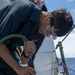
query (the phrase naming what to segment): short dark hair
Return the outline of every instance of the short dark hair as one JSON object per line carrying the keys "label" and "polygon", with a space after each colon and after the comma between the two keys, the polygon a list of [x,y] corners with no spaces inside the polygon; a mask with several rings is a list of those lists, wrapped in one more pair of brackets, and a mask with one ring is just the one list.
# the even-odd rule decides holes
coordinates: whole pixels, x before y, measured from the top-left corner
{"label": "short dark hair", "polygon": [[66,35],[70,29],[71,29],[73,24],[73,20],[71,14],[65,9],[61,9],[63,8],[56,10],[55,10],[52,12],[51,13],[53,17],[53,18],[51,19],[55,21],[51,23],[53,23],[55,28],[59,30],[56,32],[56,33],[58,37],[60,37]]}

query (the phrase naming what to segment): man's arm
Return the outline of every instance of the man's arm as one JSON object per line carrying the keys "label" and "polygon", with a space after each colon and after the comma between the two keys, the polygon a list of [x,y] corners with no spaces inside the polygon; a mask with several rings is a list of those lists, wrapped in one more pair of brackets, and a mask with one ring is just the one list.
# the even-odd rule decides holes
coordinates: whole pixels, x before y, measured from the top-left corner
{"label": "man's arm", "polygon": [[35,41],[31,41],[25,42],[24,40],[24,50],[21,56],[21,60],[22,64],[27,64],[29,60],[29,57],[33,55],[36,51],[36,48]]}
{"label": "man's arm", "polygon": [[17,62],[12,56],[7,47],[5,44],[0,44],[0,57],[9,65],[20,75],[26,75],[24,74],[29,75],[27,74],[35,75],[35,73],[36,73],[34,69],[30,67],[25,67],[19,66],[19,64]]}
{"label": "man's arm", "polygon": [[17,62],[12,56],[9,51],[6,45],[4,44],[0,44],[0,57],[7,63],[16,71],[17,71],[19,66]]}

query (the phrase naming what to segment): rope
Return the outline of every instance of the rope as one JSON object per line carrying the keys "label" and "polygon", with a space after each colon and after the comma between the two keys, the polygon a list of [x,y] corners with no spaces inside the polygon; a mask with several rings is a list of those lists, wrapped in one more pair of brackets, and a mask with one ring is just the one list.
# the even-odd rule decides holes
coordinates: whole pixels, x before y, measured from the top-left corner
{"label": "rope", "polygon": [[75,72],[75,70],[72,69],[66,66],[62,63],[60,64],[65,67],[71,71]]}

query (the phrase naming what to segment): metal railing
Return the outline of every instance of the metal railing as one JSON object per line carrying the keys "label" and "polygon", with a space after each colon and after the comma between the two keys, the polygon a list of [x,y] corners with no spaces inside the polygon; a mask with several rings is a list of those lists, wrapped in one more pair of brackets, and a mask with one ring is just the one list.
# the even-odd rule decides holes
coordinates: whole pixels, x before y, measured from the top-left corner
{"label": "metal railing", "polygon": [[[60,42],[58,42],[60,52],[62,63],[66,66],[67,66],[64,54],[63,49],[62,43]],[[63,66],[64,73],[67,75],[70,75],[68,69],[68,68]]]}
{"label": "metal railing", "polygon": [[[75,24],[73,26],[70,31],[66,35],[63,39],[62,41],[58,42],[57,46],[56,46],[56,50],[59,47],[59,50],[60,50],[61,60],[62,60],[62,64],[64,64],[62,65],[63,66],[64,72],[66,75],[71,75],[69,74],[69,71],[66,63],[65,56],[64,57],[63,46],[62,46],[62,42],[67,38],[68,35],[71,33],[72,30],[74,29],[75,26]],[[64,67],[63,65],[65,65]],[[66,66],[66,67],[65,67]]]}

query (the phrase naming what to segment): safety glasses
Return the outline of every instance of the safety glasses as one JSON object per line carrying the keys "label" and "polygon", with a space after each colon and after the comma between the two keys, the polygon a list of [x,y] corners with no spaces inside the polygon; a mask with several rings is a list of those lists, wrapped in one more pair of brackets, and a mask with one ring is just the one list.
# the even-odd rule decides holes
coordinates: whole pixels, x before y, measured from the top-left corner
{"label": "safety glasses", "polygon": [[54,40],[55,39],[57,38],[56,32],[57,30],[53,27],[55,26],[51,27],[50,25],[48,25],[45,30],[45,36],[48,37],[52,36]]}

